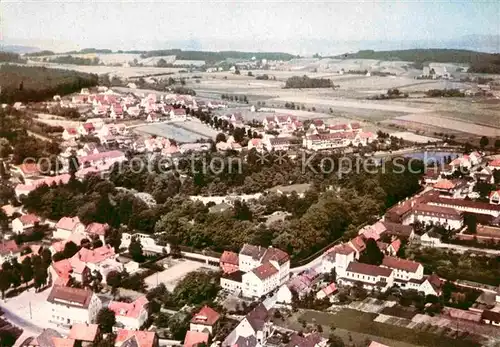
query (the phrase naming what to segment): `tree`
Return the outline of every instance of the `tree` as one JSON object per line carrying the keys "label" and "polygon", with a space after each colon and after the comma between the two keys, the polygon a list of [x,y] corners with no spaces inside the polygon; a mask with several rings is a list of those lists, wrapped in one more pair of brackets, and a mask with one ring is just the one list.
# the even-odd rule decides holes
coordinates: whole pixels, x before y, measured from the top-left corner
{"label": "tree", "polygon": [[1,329],[0,332],[0,347],[10,347],[14,345],[18,337],[14,329]]}
{"label": "tree", "polygon": [[217,134],[215,141],[217,143],[222,142],[226,142],[226,137],[224,133],[221,133]]}
{"label": "tree", "polygon": [[48,274],[47,269],[42,266],[39,266],[34,268],[34,285],[36,289],[37,290],[43,286],[47,283]]}
{"label": "tree", "polygon": [[8,271],[4,270],[0,270],[0,290],[2,294],[2,299],[4,299],[5,293],[10,287],[11,285],[11,276]]}
{"label": "tree", "polygon": [[375,240],[371,238],[370,238],[364,243],[366,244],[366,248],[361,255],[360,260],[360,262],[367,263],[365,264],[379,265],[383,262],[384,255],[382,252],[379,248]]}
{"label": "tree", "polygon": [[489,140],[486,136],[482,136],[484,137],[481,137],[480,142],[480,146],[483,150],[487,145],[488,147],[489,141]]}
{"label": "tree", "polygon": [[79,250],[79,248],[74,242],[70,241],[65,244],[63,252],[65,258],[68,259],[74,256]]}
{"label": "tree", "polygon": [[142,246],[141,242],[135,237],[134,236],[131,240],[128,250],[133,260],[137,262],[141,262],[144,261],[144,258]]}
{"label": "tree", "polygon": [[115,295],[118,287],[120,287],[120,286],[122,282],[122,275],[120,272],[116,271],[112,271],[110,272],[109,272],[106,278],[106,282],[110,287],[111,285],[113,295]]}
{"label": "tree", "polygon": [[496,139],[494,145],[495,149],[498,150],[500,149],[500,139]]}
{"label": "tree", "polygon": [[26,257],[22,262],[21,267],[21,275],[22,279],[27,287],[29,280],[30,282],[33,278],[33,268],[32,264],[31,259],[30,257]]}
{"label": "tree", "polygon": [[68,159],[68,170],[69,174],[73,177],[75,177],[76,172],[79,170],[80,164],[76,155],[77,154],[72,154]]}
{"label": "tree", "polygon": [[115,313],[108,308],[104,306],[98,313],[96,318],[96,322],[99,326],[101,331],[104,333],[111,333],[113,327],[116,323]]}
{"label": "tree", "polygon": [[467,227],[467,233],[472,234],[476,234],[477,230],[477,217],[475,214],[469,213],[465,213],[464,216],[464,223]]}
{"label": "tree", "polygon": [[342,339],[338,336],[333,334],[330,334],[328,340],[328,346],[331,347],[344,347],[345,345],[345,344]]}

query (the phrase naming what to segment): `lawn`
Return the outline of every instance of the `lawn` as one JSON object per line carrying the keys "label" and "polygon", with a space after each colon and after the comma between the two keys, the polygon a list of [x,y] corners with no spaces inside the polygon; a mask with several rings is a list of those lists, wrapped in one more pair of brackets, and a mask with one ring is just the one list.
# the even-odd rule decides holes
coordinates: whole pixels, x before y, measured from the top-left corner
{"label": "lawn", "polygon": [[464,347],[481,346],[476,342],[465,340],[458,340],[430,333],[373,321],[377,316],[377,314],[364,312],[348,309],[343,309],[336,314],[314,311],[303,311],[298,318],[309,323],[320,324],[323,326],[328,327],[333,324],[336,328],[349,331],[355,333],[361,333],[392,340],[404,342],[407,344],[400,344],[400,346],[411,344],[417,346],[440,347],[445,346]]}

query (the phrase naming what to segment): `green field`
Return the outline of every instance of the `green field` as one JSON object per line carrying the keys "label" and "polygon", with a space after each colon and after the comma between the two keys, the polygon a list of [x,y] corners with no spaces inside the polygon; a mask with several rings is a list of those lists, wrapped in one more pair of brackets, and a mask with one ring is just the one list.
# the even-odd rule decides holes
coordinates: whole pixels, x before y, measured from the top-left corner
{"label": "green field", "polygon": [[331,313],[308,310],[303,311],[292,317],[284,323],[289,328],[300,330],[302,328],[298,320],[303,320],[309,323],[322,325],[324,328],[325,336],[328,336],[328,327],[333,324],[336,328],[335,333],[344,339],[345,331],[350,332],[351,338],[355,340],[373,339],[397,347],[419,346],[434,347],[452,346],[457,347],[465,347],[480,346],[480,343],[462,339],[454,339],[441,335],[407,328],[373,321],[378,315],[349,309],[343,309],[337,313]]}

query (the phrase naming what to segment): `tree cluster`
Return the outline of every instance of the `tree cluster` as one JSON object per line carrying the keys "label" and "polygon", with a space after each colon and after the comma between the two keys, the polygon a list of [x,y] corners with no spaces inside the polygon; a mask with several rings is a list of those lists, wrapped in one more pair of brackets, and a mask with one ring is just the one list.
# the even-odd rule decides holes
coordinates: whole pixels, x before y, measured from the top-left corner
{"label": "tree cluster", "polygon": [[426,92],[426,96],[429,97],[464,97],[465,95],[464,93],[457,89],[431,89]]}
{"label": "tree cluster", "polygon": [[13,65],[6,64],[0,67],[0,79],[2,81],[2,92],[0,95],[0,102],[5,103],[42,101],[46,99],[51,98],[55,95],[64,95],[79,91],[85,87],[91,87],[96,85],[98,81],[98,76],[94,74],[90,74],[67,70],[53,69],[44,67]]}
{"label": "tree cluster", "polygon": [[20,264],[15,257],[9,262],[4,262],[0,271],[0,290],[2,293],[2,299],[3,299],[6,291],[10,288],[16,289],[23,283],[27,286],[33,279],[33,284],[36,290],[38,290],[47,284],[48,276],[48,268],[52,262],[50,250],[44,247],[38,255],[26,256]]}
{"label": "tree cluster", "polygon": [[285,84],[285,88],[301,88],[299,89],[306,88],[329,88],[333,87],[332,81],[328,79],[316,78],[311,78],[305,75],[301,77],[299,76],[294,76],[287,79]]}

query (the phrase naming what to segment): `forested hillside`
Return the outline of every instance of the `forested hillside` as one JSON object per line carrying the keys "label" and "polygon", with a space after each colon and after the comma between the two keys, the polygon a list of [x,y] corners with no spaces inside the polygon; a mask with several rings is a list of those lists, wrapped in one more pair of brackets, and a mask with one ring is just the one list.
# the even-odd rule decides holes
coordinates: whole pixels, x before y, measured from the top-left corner
{"label": "forested hillside", "polygon": [[53,69],[41,67],[14,65],[7,64],[0,67],[0,78],[2,90],[0,96],[0,102],[5,103],[40,101],[51,97],[56,94],[63,95],[79,91],[81,88],[95,86],[98,82],[98,76],[95,74],[90,74],[67,70]]}
{"label": "forested hillside", "polygon": [[0,62],[16,62],[21,63],[25,61],[20,57],[20,55],[16,53],[0,51]]}

